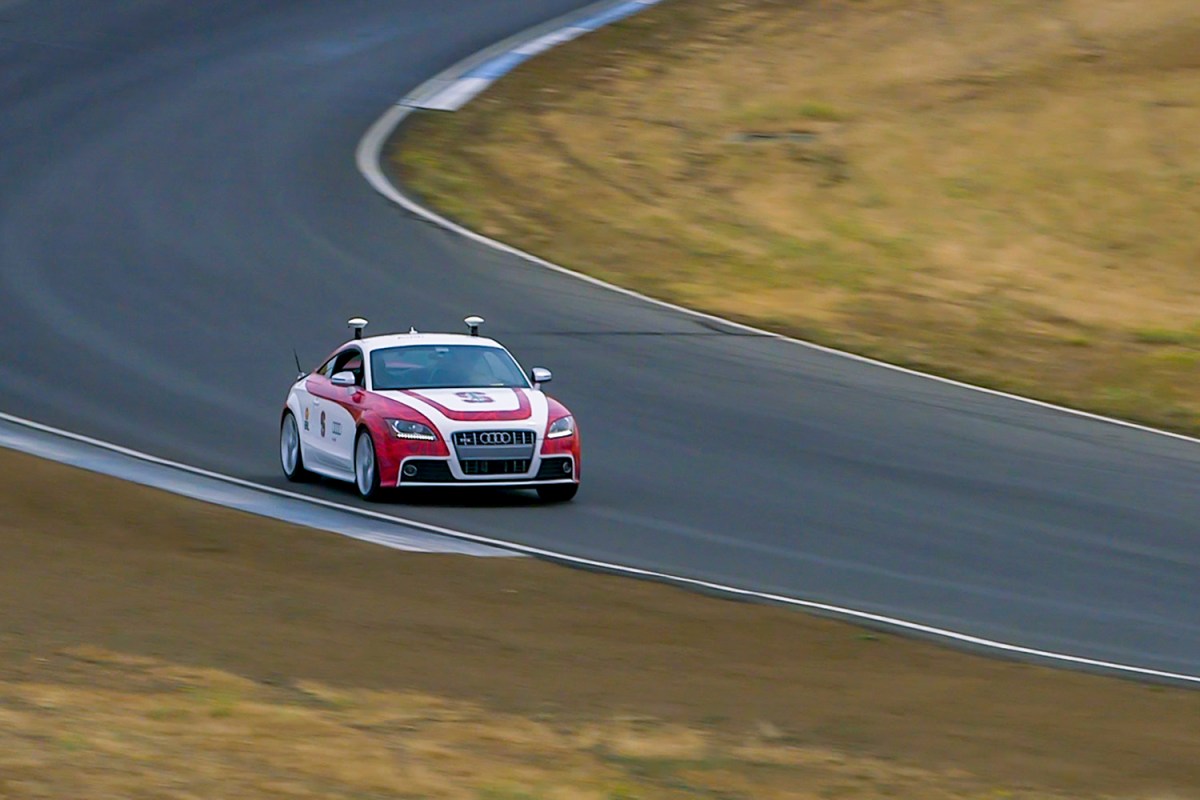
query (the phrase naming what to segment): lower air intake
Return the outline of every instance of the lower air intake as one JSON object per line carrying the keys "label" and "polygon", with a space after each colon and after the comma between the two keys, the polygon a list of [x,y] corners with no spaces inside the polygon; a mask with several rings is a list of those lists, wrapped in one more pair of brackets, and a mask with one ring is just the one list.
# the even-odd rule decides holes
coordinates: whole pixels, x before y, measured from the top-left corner
{"label": "lower air intake", "polygon": [[499,460],[465,460],[460,462],[463,473],[467,475],[523,475],[529,471],[530,463],[529,459],[501,459]]}
{"label": "lower air intake", "polygon": [[555,458],[544,458],[541,463],[536,478],[543,480],[553,480],[573,477],[573,467],[571,458],[557,457]]}
{"label": "lower air intake", "polygon": [[455,481],[447,461],[443,460],[433,460],[413,459],[405,462],[404,470],[410,470],[415,467],[416,473],[411,475],[405,474],[402,470],[401,484],[422,483],[447,483]]}

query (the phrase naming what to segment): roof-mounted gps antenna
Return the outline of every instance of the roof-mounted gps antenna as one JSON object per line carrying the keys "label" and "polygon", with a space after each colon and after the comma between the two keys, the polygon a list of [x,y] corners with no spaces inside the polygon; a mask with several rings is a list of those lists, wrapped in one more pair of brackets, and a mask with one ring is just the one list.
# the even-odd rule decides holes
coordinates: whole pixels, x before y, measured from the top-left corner
{"label": "roof-mounted gps antenna", "polygon": [[357,317],[348,319],[347,326],[354,329],[354,339],[359,340],[363,338],[363,329],[368,325],[368,320],[361,317]]}
{"label": "roof-mounted gps antenna", "polygon": [[479,335],[479,327],[486,321],[481,317],[475,315],[466,317],[463,321],[468,326],[471,336],[476,337]]}

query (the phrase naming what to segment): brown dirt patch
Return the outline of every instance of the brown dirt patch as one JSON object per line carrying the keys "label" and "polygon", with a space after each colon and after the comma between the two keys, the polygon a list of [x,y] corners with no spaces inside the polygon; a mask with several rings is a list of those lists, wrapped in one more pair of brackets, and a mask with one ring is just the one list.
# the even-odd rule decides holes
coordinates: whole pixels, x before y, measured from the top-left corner
{"label": "brown dirt patch", "polygon": [[[155,748],[201,748],[209,777],[276,774],[308,736],[279,726],[281,717],[303,716],[302,695],[324,692],[347,698],[296,726],[321,725],[332,753],[346,751],[344,737],[370,734],[369,716],[448,707],[496,730],[533,730],[514,747],[542,772],[498,786],[560,786],[577,763],[645,797],[698,796],[671,786],[720,786],[723,774],[743,788],[720,796],[999,797],[996,791],[1133,796],[1189,796],[1200,790],[1200,694],[980,658],[790,611],[699,596],[660,585],[575,571],[531,560],[406,554],[234,512],[0,449],[3,508],[0,544],[0,796],[81,796],[63,787],[94,785],[105,775],[141,770],[140,794],[115,790],[112,796],[183,797],[189,761],[175,752],[153,770]],[[474,734],[395,743],[413,731],[386,729],[364,746],[374,759],[401,745],[434,774],[484,747]],[[658,738],[664,751],[614,751],[625,735]],[[336,796],[337,771],[310,780],[310,796]],[[124,753],[102,732],[126,730],[142,749]],[[452,797],[434,782],[424,796]],[[456,787],[492,785],[462,779]],[[742,748],[763,748],[752,759]]]}

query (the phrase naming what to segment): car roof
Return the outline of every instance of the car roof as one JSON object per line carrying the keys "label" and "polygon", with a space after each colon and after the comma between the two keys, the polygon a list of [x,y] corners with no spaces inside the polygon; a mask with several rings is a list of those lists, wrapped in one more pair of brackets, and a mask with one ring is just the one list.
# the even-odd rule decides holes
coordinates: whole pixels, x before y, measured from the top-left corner
{"label": "car roof", "polygon": [[344,343],[338,349],[357,343],[367,352],[385,348],[420,345],[452,345],[498,347],[503,349],[502,345],[490,338],[460,334],[436,333],[414,333],[390,334],[364,337],[360,340],[350,340]]}

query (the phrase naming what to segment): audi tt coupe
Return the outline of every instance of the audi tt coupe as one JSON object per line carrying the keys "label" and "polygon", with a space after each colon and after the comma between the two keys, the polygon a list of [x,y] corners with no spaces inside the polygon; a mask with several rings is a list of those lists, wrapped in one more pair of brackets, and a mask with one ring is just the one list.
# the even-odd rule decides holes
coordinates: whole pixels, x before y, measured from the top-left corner
{"label": "audi tt coupe", "polygon": [[300,375],[288,392],[281,419],[280,454],[283,472],[290,481],[301,481],[316,475],[353,483],[362,497],[374,501],[388,490],[416,487],[529,487],[547,502],[567,502],[576,495],[580,480],[580,435],[569,409],[540,390],[552,377],[549,370],[534,367],[527,375],[501,343],[478,335],[483,319],[467,317],[468,334],[408,333],[363,337],[366,319],[349,320],[355,337],[337,348],[317,370]]}

